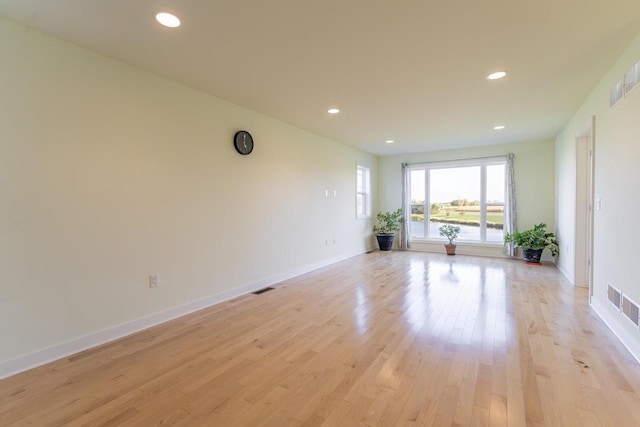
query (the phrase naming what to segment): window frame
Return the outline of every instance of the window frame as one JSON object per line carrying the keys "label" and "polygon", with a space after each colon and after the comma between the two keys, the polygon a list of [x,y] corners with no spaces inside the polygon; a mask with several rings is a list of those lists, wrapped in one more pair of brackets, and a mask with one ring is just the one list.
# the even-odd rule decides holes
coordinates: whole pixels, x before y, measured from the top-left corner
{"label": "window frame", "polygon": [[[471,244],[494,246],[502,246],[503,242],[487,241],[487,229],[486,225],[487,219],[487,166],[504,165],[505,169],[504,212],[508,210],[508,204],[506,188],[507,156],[497,156],[493,157],[452,160],[421,163],[407,166],[408,182],[408,192],[411,193],[411,171],[424,171],[425,198],[423,206],[424,212],[424,237],[411,236],[411,232],[409,231],[409,240],[417,242],[440,242],[447,239],[439,236],[429,236],[429,226],[431,214],[430,209],[431,204],[430,195],[430,171],[433,169],[441,169],[467,167],[480,167],[480,240],[465,240],[459,238],[456,240]],[[411,207],[416,205],[408,196],[407,201],[408,205],[404,207],[409,214],[409,219],[412,211]]]}
{"label": "window frame", "polygon": [[[371,169],[365,165],[356,164],[356,184],[355,193],[356,215],[356,219],[370,219],[372,215],[371,210]],[[358,208],[358,198],[361,194],[363,202],[362,204],[363,210],[361,213]],[[362,192],[359,185],[359,184],[359,176],[362,176]]]}

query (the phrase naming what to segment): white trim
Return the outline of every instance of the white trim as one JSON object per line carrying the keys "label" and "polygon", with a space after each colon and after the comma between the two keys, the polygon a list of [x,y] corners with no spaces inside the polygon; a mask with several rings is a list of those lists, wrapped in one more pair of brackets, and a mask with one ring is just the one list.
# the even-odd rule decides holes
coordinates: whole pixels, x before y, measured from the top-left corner
{"label": "white trim", "polygon": [[575,137],[576,159],[576,202],[574,214],[574,223],[573,273],[571,282],[575,287],[577,282],[579,262],[578,257],[578,236],[584,232],[584,230],[578,230],[578,215],[583,207],[578,202],[578,164],[578,155],[582,138],[587,138],[586,153],[587,158],[586,167],[587,180],[586,187],[587,219],[584,225],[587,229],[585,246],[587,250],[586,265],[582,265],[583,273],[586,268],[587,284],[578,286],[583,287],[589,288],[589,300],[593,299],[593,275],[594,253],[595,189],[594,181],[595,177],[595,136],[596,116],[594,115],[586,122],[581,126]]}
{"label": "white trim", "polygon": [[640,363],[640,344],[627,331],[622,328],[618,328],[619,323],[616,317],[612,316],[608,310],[602,305],[598,299],[592,298],[590,305],[594,312],[606,325],[627,349],[636,360]]}
{"label": "white trim", "polygon": [[124,337],[174,319],[263,288],[335,263],[366,253],[371,250],[365,250],[333,257],[284,272],[240,287],[167,309],[161,312],[153,314],[76,338],[12,359],[0,362],[0,380],[28,370],[83,351]]}
{"label": "white trim", "polygon": [[575,133],[575,138],[586,136],[593,137],[594,133],[595,123],[595,116],[591,116]]}
{"label": "white trim", "polygon": [[575,280],[568,272],[564,266],[563,266],[558,263],[556,263],[558,270],[562,273],[572,286],[575,286]]}

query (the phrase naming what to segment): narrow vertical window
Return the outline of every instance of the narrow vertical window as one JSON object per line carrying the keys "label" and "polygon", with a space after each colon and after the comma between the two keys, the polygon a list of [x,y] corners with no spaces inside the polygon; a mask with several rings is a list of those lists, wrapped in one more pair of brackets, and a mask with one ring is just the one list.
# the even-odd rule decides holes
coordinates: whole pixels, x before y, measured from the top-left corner
{"label": "narrow vertical window", "polygon": [[356,216],[358,219],[363,218],[371,218],[371,201],[370,178],[370,169],[366,167],[358,165],[357,167],[356,180]]}

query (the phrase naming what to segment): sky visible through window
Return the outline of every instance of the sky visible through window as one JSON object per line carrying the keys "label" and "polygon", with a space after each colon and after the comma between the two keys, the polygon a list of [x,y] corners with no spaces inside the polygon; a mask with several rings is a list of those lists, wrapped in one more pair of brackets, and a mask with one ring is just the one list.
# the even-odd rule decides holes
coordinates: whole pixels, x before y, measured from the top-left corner
{"label": "sky visible through window", "polygon": [[505,203],[505,165],[489,165],[487,168],[487,202],[491,203],[495,202],[500,203]]}
{"label": "sky visible through window", "polygon": [[[470,202],[480,200],[480,166],[466,167],[435,169],[430,169],[430,203],[447,203],[459,199],[466,199]],[[488,165],[487,170],[487,203],[504,203],[505,169],[504,165]],[[411,200],[416,202],[425,200],[425,172],[421,170],[412,171],[411,178]]]}

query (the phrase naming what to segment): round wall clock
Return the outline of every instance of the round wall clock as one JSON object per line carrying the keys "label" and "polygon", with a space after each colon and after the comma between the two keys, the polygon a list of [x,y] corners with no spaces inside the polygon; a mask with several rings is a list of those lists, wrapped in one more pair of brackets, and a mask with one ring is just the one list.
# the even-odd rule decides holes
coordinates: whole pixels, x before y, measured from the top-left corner
{"label": "round wall clock", "polygon": [[251,153],[254,147],[254,142],[252,137],[250,133],[246,131],[242,130],[235,133],[234,139],[234,146],[238,153],[243,155],[247,155]]}

